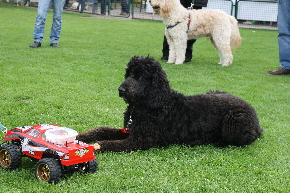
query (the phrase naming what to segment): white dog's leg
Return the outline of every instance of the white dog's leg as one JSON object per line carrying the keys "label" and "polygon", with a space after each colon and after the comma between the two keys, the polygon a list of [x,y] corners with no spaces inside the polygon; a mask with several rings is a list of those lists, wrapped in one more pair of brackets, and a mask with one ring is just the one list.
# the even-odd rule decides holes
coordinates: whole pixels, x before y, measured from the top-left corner
{"label": "white dog's leg", "polygon": [[176,55],[176,59],[175,64],[183,64],[183,63],[185,59],[185,55],[187,44],[186,46],[187,39],[183,40],[181,43],[181,40],[180,40],[176,42],[173,43],[175,43]]}
{"label": "white dog's leg", "polygon": [[220,39],[219,41],[216,41],[212,39],[211,40],[212,45],[216,48],[219,54],[220,60],[221,61],[217,64],[221,64],[223,66],[227,66],[231,65],[233,58],[230,45],[230,41],[229,40],[227,44],[226,42],[221,43]]}
{"label": "white dog's leg", "polygon": [[175,46],[174,46],[172,38],[169,36],[165,36],[167,37],[167,41],[169,46],[169,55],[167,64],[168,63],[174,63],[176,58],[174,57],[176,57],[176,53]]}
{"label": "white dog's leg", "polygon": [[169,55],[167,63],[175,63],[176,57],[176,51],[174,45],[172,45],[171,47],[170,45]]}
{"label": "white dog's leg", "polygon": [[175,50],[174,46],[171,46],[169,52],[169,57],[167,63],[175,63],[175,59],[176,53],[175,55]]}
{"label": "white dog's leg", "polygon": [[176,56],[175,64],[183,64],[183,63],[185,59],[185,55],[187,44],[187,35],[185,32],[184,34],[180,33],[177,35],[179,36],[173,37],[173,41],[175,49],[175,58]]}
{"label": "white dog's leg", "polygon": [[232,52],[231,51],[231,47],[229,46],[225,48],[224,48],[221,50],[219,50],[221,57],[221,65],[223,66],[227,66],[231,65],[233,58]]}
{"label": "white dog's leg", "polygon": [[220,59],[218,64],[220,64],[221,66],[222,61],[221,60],[222,56],[220,51],[218,49],[213,39],[211,38],[210,40],[212,44],[216,49],[218,51],[219,57]]}

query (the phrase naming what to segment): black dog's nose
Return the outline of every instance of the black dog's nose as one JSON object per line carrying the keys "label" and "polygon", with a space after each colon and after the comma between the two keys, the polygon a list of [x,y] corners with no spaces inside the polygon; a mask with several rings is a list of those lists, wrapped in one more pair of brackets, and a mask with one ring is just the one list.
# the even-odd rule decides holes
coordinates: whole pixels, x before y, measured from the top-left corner
{"label": "black dog's nose", "polygon": [[125,95],[125,90],[126,92],[125,88],[124,88],[121,86],[118,88],[119,94],[120,97],[124,97]]}

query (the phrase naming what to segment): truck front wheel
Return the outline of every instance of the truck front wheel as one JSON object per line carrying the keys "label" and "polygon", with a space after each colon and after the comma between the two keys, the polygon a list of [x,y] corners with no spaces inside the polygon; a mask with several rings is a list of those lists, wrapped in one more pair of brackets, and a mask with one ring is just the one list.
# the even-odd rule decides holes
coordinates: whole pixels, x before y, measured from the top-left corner
{"label": "truck front wheel", "polygon": [[50,183],[58,183],[62,174],[61,165],[60,167],[59,161],[53,158],[44,158],[40,160],[39,160],[36,165],[35,168],[35,177],[40,180],[43,181]]}

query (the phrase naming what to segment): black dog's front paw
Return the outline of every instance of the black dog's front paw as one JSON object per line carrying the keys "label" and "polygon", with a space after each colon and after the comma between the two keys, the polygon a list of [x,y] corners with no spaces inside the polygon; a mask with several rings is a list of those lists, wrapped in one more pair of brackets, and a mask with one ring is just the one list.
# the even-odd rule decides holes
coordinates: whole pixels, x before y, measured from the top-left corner
{"label": "black dog's front paw", "polygon": [[92,142],[92,141],[89,136],[85,133],[81,133],[76,136],[76,140],[82,141],[83,142],[88,143]]}

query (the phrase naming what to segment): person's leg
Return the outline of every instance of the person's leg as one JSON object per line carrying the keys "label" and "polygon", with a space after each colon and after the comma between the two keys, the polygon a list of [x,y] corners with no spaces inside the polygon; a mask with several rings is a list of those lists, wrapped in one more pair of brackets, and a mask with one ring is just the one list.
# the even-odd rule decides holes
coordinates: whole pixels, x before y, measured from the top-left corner
{"label": "person's leg", "polygon": [[[23,2],[22,6],[26,6],[29,1],[28,0],[24,0],[21,2]],[[29,4],[28,5],[29,7]]]}
{"label": "person's leg", "polygon": [[69,0],[65,0],[64,7],[62,8],[66,9],[67,8],[69,4]]}
{"label": "person's leg", "polygon": [[96,14],[98,7],[98,0],[93,0],[92,13],[95,14]]}
{"label": "person's leg", "polygon": [[86,7],[86,0],[80,0],[80,4],[81,8],[80,13],[84,12],[84,11]]}
{"label": "person's leg", "polygon": [[195,44],[196,39],[192,39],[187,41],[187,46],[185,56],[185,61],[183,62],[190,62],[192,58],[193,46],[194,42]]}
{"label": "person's leg", "polygon": [[65,0],[54,0],[53,7],[53,20],[51,29],[50,38],[50,44],[57,43],[60,37],[62,24],[62,17],[63,7]]}
{"label": "person's leg", "polygon": [[123,15],[124,13],[125,5],[124,0],[120,0],[121,2],[121,11],[120,15]]}
{"label": "person's leg", "polygon": [[278,3],[278,27],[278,31],[279,35],[278,35],[279,55],[281,66],[279,67],[286,69],[290,69],[290,1],[284,0],[285,1],[279,0]]}
{"label": "person's leg", "polygon": [[279,55],[280,66],[277,70],[273,71],[268,71],[267,74],[270,75],[290,75],[290,55],[289,57],[290,49],[290,1],[284,0],[278,0],[278,31],[279,35],[278,35]]}
{"label": "person's leg", "polygon": [[84,11],[85,7],[85,0],[80,0],[78,1],[79,3],[80,8],[81,6],[80,13],[82,13]]}
{"label": "person's leg", "polygon": [[105,0],[101,0],[101,14],[105,15],[106,13],[106,4]]}
{"label": "person's leg", "polygon": [[169,54],[169,46],[165,35],[164,37],[163,43],[163,47],[162,51],[163,55],[162,54],[161,60],[168,60]]}
{"label": "person's leg", "polygon": [[129,5],[130,7],[130,0],[124,0],[124,7],[123,11],[124,11],[123,15],[127,17],[129,14],[130,10]]}
{"label": "person's leg", "polygon": [[44,35],[45,23],[47,15],[48,10],[50,5],[51,0],[42,0],[38,2],[38,9],[37,13],[35,26],[33,36],[34,34],[34,42],[37,42],[42,43]]}

